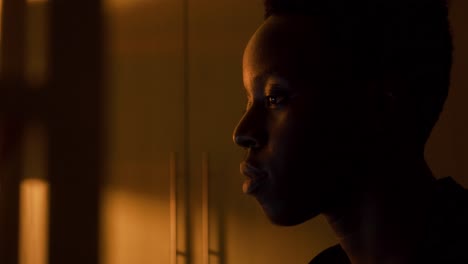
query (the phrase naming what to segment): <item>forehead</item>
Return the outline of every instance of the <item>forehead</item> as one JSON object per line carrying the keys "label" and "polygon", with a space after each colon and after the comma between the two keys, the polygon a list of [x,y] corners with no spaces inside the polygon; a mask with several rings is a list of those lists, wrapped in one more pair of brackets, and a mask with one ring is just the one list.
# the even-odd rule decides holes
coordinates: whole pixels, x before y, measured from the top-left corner
{"label": "forehead", "polygon": [[244,52],[243,63],[244,83],[246,87],[251,86],[255,81],[264,80],[271,75],[280,76],[289,80],[308,79],[314,75],[317,79],[327,76],[333,70],[332,68],[336,63],[335,58],[336,53],[329,28],[325,20],[317,17],[293,16],[271,16],[259,27],[250,40]]}

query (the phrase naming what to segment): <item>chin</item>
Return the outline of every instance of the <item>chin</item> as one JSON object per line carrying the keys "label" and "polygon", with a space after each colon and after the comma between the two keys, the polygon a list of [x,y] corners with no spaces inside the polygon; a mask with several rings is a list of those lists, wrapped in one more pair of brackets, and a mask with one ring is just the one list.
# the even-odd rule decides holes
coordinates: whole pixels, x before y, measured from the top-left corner
{"label": "chin", "polygon": [[263,211],[272,224],[280,226],[293,226],[301,224],[313,218],[314,218],[320,214],[319,210],[312,210],[308,208],[310,210],[303,210],[306,208],[298,208],[295,206],[289,206],[285,204],[281,205],[279,204],[275,204],[263,205],[261,204]]}

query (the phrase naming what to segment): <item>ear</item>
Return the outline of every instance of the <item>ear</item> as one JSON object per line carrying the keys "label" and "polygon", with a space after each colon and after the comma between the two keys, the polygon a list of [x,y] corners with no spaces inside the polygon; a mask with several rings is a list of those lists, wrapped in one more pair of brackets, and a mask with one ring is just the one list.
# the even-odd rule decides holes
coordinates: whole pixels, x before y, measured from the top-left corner
{"label": "ear", "polygon": [[373,103],[372,103],[374,111],[378,118],[383,118],[388,117],[396,113],[398,109],[398,93],[396,88],[398,84],[390,78],[380,78],[382,79],[371,81],[369,84],[369,95]]}
{"label": "ear", "polygon": [[411,87],[408,87],[408,84],[400,74],[393,72],[386,72],[380,82],[379,81],[380,92],[379,96],[380,100],[382,113],[388,116],[398,117],[400,115],[406,115],[408,110],[409,96],[409,92]]}
{"label": "ear", "polygon": [[402,121],[401,115],[405,112],[403,103],[404,99],[401,92],[402,84],[399,78],[386,73],[383,77],[377,78],[369,83],[369,95],[371,100],[370,115],[370,125],[372,126],[371,130],[379,137],[392,134],[403,125],[399,123]]}
{"label": "ear", "polygon": [[399,109],[397,93],[394,88],[395,88],[395,84],[391,83],[387,81],[381,86],[382,90],[381,95],[381,99],[383,114],[388,115],[393,115],[397,113]]}

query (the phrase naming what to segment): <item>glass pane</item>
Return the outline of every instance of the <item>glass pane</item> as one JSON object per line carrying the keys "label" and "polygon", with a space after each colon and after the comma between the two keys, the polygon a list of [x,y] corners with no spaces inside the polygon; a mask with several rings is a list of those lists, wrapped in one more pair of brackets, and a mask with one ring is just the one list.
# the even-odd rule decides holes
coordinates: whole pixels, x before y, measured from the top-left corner
{"label": "glass pane", "polygon": [[44,84],[47,78],[48,61],[47,60],[48,56],[49,24],[49,4],[47,0],[27,0],[26,19],[26,56],[25,75],[26,81],[34,87]]}
{"label": "glass pane", "polygon": [[40,123],[29,123],[25,130],[25,135],[23,145],[23,157],[22,161],[23,177],[20,187],[20,225],[19,264],[47,264],[48,246],[48,219],[49,197],[49,188],[47,180],[46,139],[46,135],[45,128]]}
{"label": "glass pane", "polygon": [[101,219],[101,264],[131,264],[170,263],[170,169],[170,153],[183,151],[184,130],[183,107],[184,75],[182,1],[168,0],[105,0],[104,16],[107,30],[106,69],[109,102],[108,115],[109,125],[108,148],[109,157],[108,164],[109,171],[102,190]]}

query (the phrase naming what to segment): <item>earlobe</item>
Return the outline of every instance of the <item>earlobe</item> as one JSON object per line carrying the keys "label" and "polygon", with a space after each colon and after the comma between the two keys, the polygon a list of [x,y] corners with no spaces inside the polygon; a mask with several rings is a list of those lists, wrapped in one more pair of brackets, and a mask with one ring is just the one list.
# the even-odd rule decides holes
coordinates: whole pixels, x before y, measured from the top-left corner
{"label": "earlobe", "polygon": [[384,74],[384,77],[382,78],[376,83],[374,88],[376,89],[378,101],[378,111],[386,117],[386,118],[394,116],[397,112],[399,107],[399,90],[401,83],[398,78],[393,75],[388,74]]}
{"label": "earlobe", "polygon": [[393,92],[392,91],[388,91],[386,92],[385,93],[385,97],[386,95],[389,99],[390,97],[390,100],[395,100],[396,98]]}
{"label": "earlobe", "polygon": [[386,113],[393,114],[395,114],[397,110],[398,107],[397,102],[397,97],[396,97],[394,92],[390,91],[388,91],[384,93],[384,101]]}
{"label": "earlobe", "polygon": [[397,108],[397,99],[393,92],[382,92],[377,95],[374,99],[375,99],[375,108],[378,115],[383,117],[387,117],[394,114],[396,112]]}

